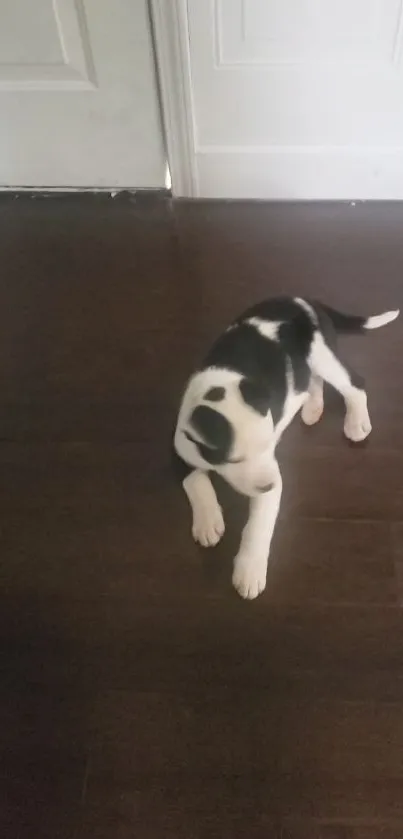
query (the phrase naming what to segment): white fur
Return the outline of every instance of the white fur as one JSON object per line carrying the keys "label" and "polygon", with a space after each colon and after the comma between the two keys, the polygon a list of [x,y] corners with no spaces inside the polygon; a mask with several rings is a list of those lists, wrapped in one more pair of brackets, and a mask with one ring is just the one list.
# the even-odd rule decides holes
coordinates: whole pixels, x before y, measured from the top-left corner
{"label": "white fur", "polygon": [[234,562],[234,567],[232,580],[235,588],[242,597],[248,599],[254,599],[263,591],[266,585],[267,566],[272,538],[280,506],[282,490],[282,479],[276,460],[272,464],[274,485],[271,490],[251,499],[248,521],[243,530],[240,547]]}
{"label": "white fur", "polygon": [[312,323],[317,326],[318,324],[318,319],[316,313],[310,304],[302,298],[296,297],[293,301],[302,308],[308,315]]}
{"label": "white fur", "polygon": [[251,317],[245,322],[256,328],[259,333],[264,337],[273,340],[278,340],[278,332],[281,325],[281,321],[269,321],[256,317]]}
{"label": "white fur", "polygon": [[244,402],[239,390],[240,374],[225,369],[209,368],[192,377],[186,390],[179,414],[174,443],[177,452],[187,462],[197,468],[206,470],[210,468],[200,455],[196,447],[185,435],[185,430],[190,431],[195,440],[198,436],[188,425],[188,418],[196,406],[203,403],[203,396],[212,387],[217,385],[225,387],[226,397],[220,404],[220,412],[227,417],[236,430],[235,449],[230,453],[231,459],[242,459],[242,464],[225,464],[215,467],[215,471],[222,476],[241,494],[251,495],[256,493],[256,485],[266,485],[271,479],[266,460],[261,459],[269,449],[273,452],[275,443],[273,432],[273,422],[270,414],[264,418]]}
{"label": "white fur", "polygon": [[364,325],[364,328],[370,330],[379,328],[392,322],[399,316],[400,310],[392,310],[376,316],[369,317]]}
{"label": "white fur", "polygon": [[[188,429],[188,419],[196,406],[203,403],[203,396],[211,387],[224,385],[228,393],[225,402],[228,416],[234,411],[234,403],[239,395],[238,385],[241,379],[241,375],[235,372],[218,368],[208,368],[190,378],[181,404],[175,433],[174,444],[176,451],[187,462],[197,468],[206,470],[206,464],[204,460],[199,454],[194,444],[186,438],[184,431]],[[192,428],[192,435],[197,439],[197,435]],[[224,409],[220,405],[220,409],[224,413]]]}
{"label": "white fur", "polygon": [[205,547],[215,546],[220,540],[225,530],[225,526],[221,508],[218,502],[214,488],[207,473],[200,470],[195,470],[183,481],[183,486],[189,500],[192,510],[193,518],[192,533],[195,540]]}
{"label": "white fur", "polygon": [[296,393],[294,386],[294,381],[291,363],[288,358],[286,378],[287,380],[287,394],[282,417],[276,426],[275,433],[273,437],[273,451],[274,453],[274,448],[278,443],[283,433],[289,425],[294,417],[306,402],[308,394],[306,392]]}
{"label": "white fur", "polygon": [[309,393],[308,398],[303,406],[301,416],[304,423],[309,426],[316,424],[321,419],[324,408],[323,383],[323,379],[313,374],[312,374],[309,386]]}
{"label": "white fur", "polygon": [[346,400],[346,413],[344,425],[344,432],[346,437],[354,442],[362,442],[371,433],[372,429],[371,421],[369,415],[367,405],[367,397],[366,392],[362,390],[354,389]]}
{"label": "white fur", "polygon": [[354,442],[363,441],[370,433],[372,429],[367,407],[366,392],[354,386],[346,369],[325,342],[322,335],[318,331],[314,336],[308,361],[311,371],[332,385],[344,398],[346,406],[346,414],[344,426],[344,430],[346,437]]}

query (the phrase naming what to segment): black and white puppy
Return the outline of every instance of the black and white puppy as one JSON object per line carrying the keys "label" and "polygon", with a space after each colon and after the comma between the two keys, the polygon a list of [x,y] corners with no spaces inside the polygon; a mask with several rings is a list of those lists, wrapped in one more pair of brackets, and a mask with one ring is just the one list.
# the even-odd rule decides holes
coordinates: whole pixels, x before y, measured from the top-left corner
{"label": "black and white puppy", "polygon": [[249,518],[243,530],[238,553],[234,561],[233,584],[242,597],[253,599],[264,590],[271,542],[280,504],[283,483],[275,455],[275,448],[283,432],[301,408],[303,422],[310,426],[319,421],[323,411],[323,381],[327,382],[343,395],[346,407],[344,433],[348,439],[357,442],[364,440],[372,431],[364,382],[340,361],[336,349],[336,333],[359,333],[380,327],[394,320],[399,314],[398,310],[367,318],[342,314],[322,304],[298,298],[280,298],[262,302],[244,313],[218,338],[200,367],[189,380],[181,402],[174,439],[174,448],[183,470],[183,486],[192,508],[194,539],[204,546],[215,546],[224,533],[224,519],[209,474],[212,470],[222,476],[234,489],[250,498]]}

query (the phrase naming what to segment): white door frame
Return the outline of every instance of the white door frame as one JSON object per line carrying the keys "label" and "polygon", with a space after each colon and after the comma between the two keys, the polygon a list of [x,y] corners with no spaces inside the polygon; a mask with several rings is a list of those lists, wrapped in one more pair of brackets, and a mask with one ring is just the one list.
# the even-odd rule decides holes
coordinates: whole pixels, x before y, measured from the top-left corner
{"label": "white door frame", "polygon": [[194,112],[193,108],[189,46],[187,0],[149,0],[151,13],[163,119],[167,152],[172,184],[172,194],[176,197],[197,197],[199,193],[195,149],[195,127],[193,118]]}

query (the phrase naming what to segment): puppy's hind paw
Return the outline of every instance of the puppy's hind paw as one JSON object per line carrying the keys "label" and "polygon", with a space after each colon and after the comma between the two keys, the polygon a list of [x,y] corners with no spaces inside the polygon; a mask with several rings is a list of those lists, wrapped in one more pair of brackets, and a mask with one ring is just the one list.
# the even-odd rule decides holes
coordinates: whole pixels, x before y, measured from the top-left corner
{"label": "puppy's hind paw", "polygon": [[323,413],[324,407],[324,403],[323,399],[309,398],[308,399],[303,406],[301,414],[302,419],[305,425],[311,426],[317,423],[321,418]]}

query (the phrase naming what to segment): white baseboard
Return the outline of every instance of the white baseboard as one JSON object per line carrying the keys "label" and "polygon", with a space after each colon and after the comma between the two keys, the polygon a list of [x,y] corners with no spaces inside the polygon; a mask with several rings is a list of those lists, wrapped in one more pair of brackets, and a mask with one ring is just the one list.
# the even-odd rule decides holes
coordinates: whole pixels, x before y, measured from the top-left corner
{"label": "white baseboard", "polygon": [[198,176],[198,196],[212,198],[284,200],[403,200],[403,148],[392,148],[388,150],[376,148],[286,148],[232,148],[202,146],[196,153]]}

